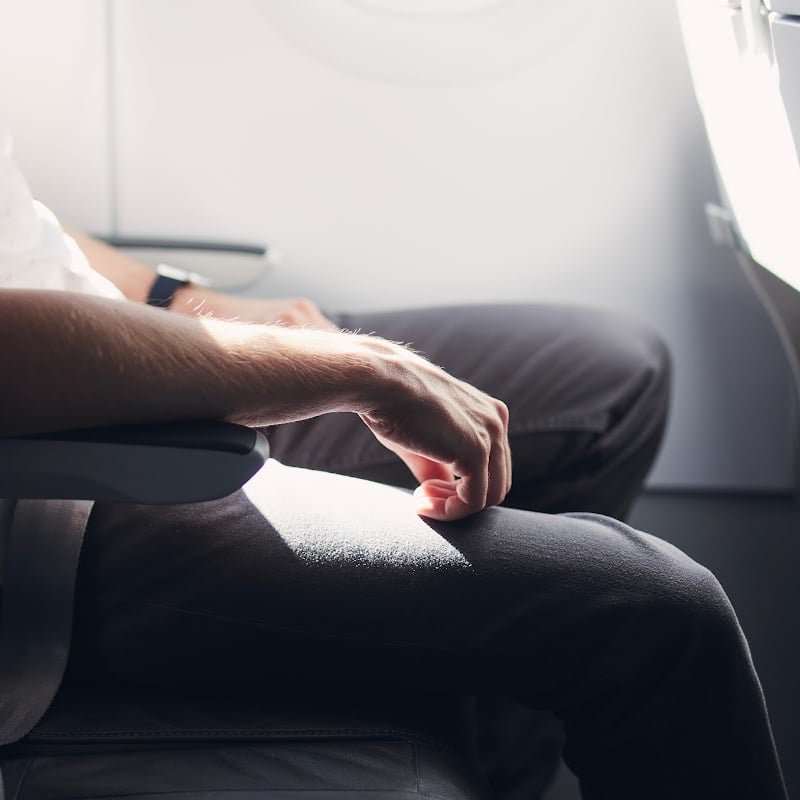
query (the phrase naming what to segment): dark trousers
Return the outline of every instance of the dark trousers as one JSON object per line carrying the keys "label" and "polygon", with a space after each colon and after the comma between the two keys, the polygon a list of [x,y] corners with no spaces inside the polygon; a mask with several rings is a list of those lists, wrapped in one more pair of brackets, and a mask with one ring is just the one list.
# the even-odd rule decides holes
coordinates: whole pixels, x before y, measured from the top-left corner
{"label": "dark trousers", "polygon": [[[624,517],[656,453],[667,410],[668,360],[662,344],[641,326],[601,312],[548,306],[495,306],[341,316],[341,325],[410,343],[443,367],[508,402],[515,481],[506,505],[450,525],[426,521],[413,514],[405,487],[414,483],[403,466],[377,443],[354,415],[333,415],[271,430],[272,461],[239,493],[214,503],[168,507],[96,506],[86,538],[79,576],[78,609],[71,675],[158,685],[249,686],[253,691],[416,692],[513,699],[527,707],[555,712],[566,730],[565,756],[588,798],[785,798],[760,686],[735,614],[714,576],[672,546],[606,516]],[[510,796],[534,782],[498,768],[493,778],[501,793]],[[512,742],[518,760],[525,743]]]}

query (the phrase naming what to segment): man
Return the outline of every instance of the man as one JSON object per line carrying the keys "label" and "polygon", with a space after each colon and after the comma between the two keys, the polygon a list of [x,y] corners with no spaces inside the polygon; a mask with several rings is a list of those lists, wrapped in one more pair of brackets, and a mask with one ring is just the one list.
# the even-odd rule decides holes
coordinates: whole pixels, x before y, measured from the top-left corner
{"label": "man", "polygon": [[[454,695],[502,696],[559,714],[567,733],[565,755],[588,798],[785,797],[760,687],[735,615],[714,577],[674,548],[615,520],[584,511],[625,514],[655,453],[665,416],[667,364],[663,346],[640,326],[597,312],[535,306],[428,310],[327,319],[308,301],[243,301],[185,286],[172,300],[172,314],[135,302],[146,299],[155,278],[147,268],[83,236],[76,237],[95,270],[50,214],[33,202],[0,133],[0,286],[0,314],[0,370],[6,378],[0,400],[0,435],[126,423],[216,418],[269,427],[272,454],[293,467],[271,460],[242,491],[217,502],[162,508],[96,505],[87,532],[80,573],[72,677],[153,685],[249,686],[263,692],[314,685],[324,690],[447,692]],[[339,325],[384,335],[340,333]],[[393,341],[411,341],[429,360]],[[386,484],[417,486],[411,494]]]}

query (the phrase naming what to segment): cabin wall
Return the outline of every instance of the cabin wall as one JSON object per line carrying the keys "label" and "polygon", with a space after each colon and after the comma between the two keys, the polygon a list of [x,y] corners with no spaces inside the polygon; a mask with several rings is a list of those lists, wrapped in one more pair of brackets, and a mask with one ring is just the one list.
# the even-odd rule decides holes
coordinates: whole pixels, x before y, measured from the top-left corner
{"label": "cabin wall", "polygon": [[378,0],[358,4],[328,0],[329,20],[309,25],[307,0],[5,0],[0,27],[0,109],[15,133],[17,155],[39,197],[65,219],[96,232],[265,241],[282,251],[282,260],[251,293],[307,295],[324,307],[358,309],[489,301],[577,302],[605,306],[645,319],[667,339],[676,362],[672,423],[650,484],[657,487],[774,490],[792,488],[793,401],[788,372],[775,334],[729,252],[709,242],[702,205],[716,194],[699,111],[695,105],[672,1],[548,4],[525,1],[506,52],[468,26],[457,29],[463,58],[436,58],[448,19],[413,50],[412,20],[400,18],[396,35]]}

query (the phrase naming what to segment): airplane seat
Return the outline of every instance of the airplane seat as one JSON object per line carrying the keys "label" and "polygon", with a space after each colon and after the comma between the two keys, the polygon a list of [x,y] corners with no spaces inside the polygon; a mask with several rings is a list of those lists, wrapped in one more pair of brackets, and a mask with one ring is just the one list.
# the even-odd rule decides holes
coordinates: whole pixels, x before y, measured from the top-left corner
{"label": "airplane seat", "polygon": [[486,788],[461,750],[458,702],[444,698],[396,698],[264,697],[187,693],[61,685],[69,651],[75,578],[82,536],[94,500],[153,504],[198,502],[224,496],[243,485],[268,457],[268,444],[260,433],[242,426],[211,422],[99,429],[41,436],[0,439],[0,798],[11,800],[71,800],[132,797],[225,800],[235,798],[342,798],[355,793],[364,798],[436,797],[445,800],[474,800],[487,796]]}
{"label": "airplane seat", "polygon": [[733,247],[738,261],[772,319],[793,369],[796,385],[800,390],[800,238],[797,231],[800,218],[800,0],[678,0],[679,18],[694,89],[702,113],[719,185],[720,202],[707,204],[706,211],[714,240]]}

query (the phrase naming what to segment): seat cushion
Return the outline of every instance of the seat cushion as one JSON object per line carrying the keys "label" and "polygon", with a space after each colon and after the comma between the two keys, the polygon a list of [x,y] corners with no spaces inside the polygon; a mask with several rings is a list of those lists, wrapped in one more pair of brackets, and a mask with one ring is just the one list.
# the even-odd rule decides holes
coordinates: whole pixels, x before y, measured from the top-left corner
{"label": "seat cushion", "polygon": [[474,800],[487,796],[462,759],[451,752],[412,742],[350,739],[346,741],[305,741],[260,743],[202,744],[132,748],[121,751],[91,749],[59,755],[20,757],[7,760],[3,766],[6,796],[15,800],[93,800],[132,798],[198,800],[295,800],[355,797],[369,799],[436,798],[443,800]]}
{"label": "seat cushion", "polygon": [[440,800],[471,800],[488,796],[484,784],[458,750],[458,705],[453,701],[394,698],[349,699],[299,698],[265,699],[122,692],[63,691],[40,725],[23,741],[0,752],[6,797],[22,800],[99,800],[115,798],[165,798],[187,800],[225,800],[331,798],[436,798]]}

